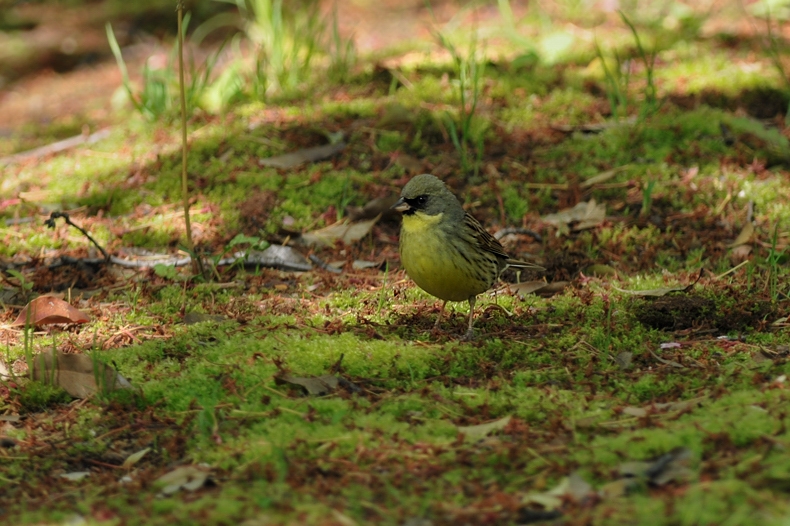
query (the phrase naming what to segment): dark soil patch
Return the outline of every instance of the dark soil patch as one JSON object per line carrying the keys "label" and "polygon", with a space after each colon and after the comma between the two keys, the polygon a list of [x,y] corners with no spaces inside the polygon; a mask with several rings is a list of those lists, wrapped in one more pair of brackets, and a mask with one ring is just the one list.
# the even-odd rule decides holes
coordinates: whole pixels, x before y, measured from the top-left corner
{"label": "dark soil patch", "polygon": [[779,115],[784,116],[790,103],[790,93],[784,90],[765,87],[742,90],[738,95],[730,95],[711,89],[706,89],[694,94],[670,94],[669,101],[684,109],[692,109],[702,105],[734,111],[740,109],[752,116],[759,119],[770,119]]}
{"label": "dark soil patch", "polygon": [[649,300],[640,299],[633,301],[634,312],[638,321],[654,329],[676,331],[691,329],[700,331],[714,329],[722,332],[739,331],[763,327],[766,318],[770,319],[776,309],[769,301],[756,299],[746,300],[746,298],[736,299],[730,298],[726,305],[713,299],[696,295],[683,295],[667,296]]}

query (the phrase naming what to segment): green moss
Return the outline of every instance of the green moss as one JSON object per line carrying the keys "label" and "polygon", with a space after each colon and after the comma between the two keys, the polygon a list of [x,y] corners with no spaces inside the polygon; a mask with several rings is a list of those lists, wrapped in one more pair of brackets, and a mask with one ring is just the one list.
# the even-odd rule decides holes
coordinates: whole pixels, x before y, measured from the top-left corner
{"label": "green moss", "polygon": [[58,404],[63,404],[70,401],[70,397],[59,387],[36,381],[31,381],[26,383],[18,389],[18,401],[23,412],[35,413],[45,410]]}
{"label": "green moss", "polygon": [[399,150],[403,145],[403,138],[399,132],[382,132],[379,136],[376,142],[376,145],[382,152],[387,153]]}

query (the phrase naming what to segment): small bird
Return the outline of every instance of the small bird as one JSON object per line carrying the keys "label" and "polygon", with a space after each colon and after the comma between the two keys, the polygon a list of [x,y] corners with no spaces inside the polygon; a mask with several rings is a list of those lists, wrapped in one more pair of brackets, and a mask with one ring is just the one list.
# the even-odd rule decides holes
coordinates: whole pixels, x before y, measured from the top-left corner
{"label": "small bird", "polygon": [[511,259],[498,240],[490,234],[468,213],[464,211],[459,201],[437,177],[429,174],[421,174],[411,179],[402,190],[401,197],[391,208],[403,213],[399,250],[401,261],[408,275],[423,290],[444,301],[436,322],[437,327],[448,301],[468,301],[470,308],[466,338],[470,340],[473,336],[473,315],[476,296],[491,288],[503,270],[512,267],[541,271],[546,269],[535,264]]}

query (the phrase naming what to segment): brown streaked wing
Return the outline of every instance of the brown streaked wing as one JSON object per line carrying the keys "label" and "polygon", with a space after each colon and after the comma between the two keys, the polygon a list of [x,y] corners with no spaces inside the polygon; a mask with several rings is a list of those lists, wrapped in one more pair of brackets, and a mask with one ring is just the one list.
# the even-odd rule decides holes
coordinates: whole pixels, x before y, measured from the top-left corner
{"label": "brown streaked wing", "polygon": [[466,227],[471,230],[476,241],[479,247],[491,253],[504,260],[501,269],[505,266],[510,266],[520,268],[542,271],[546,269],[542,266],[527,262],[513,259],[509,256],[500,242],[487,231],[482,226],[475,218],[466,212],[464,219]]}
{"label": "brown streaked wing", "polygon": [[464,219],[465,227],[471,230],[480,248],[506,260],[510,258],[509,257],[501,243],[488,232],[482,226],[475,218],[468,213],[465,213]]}

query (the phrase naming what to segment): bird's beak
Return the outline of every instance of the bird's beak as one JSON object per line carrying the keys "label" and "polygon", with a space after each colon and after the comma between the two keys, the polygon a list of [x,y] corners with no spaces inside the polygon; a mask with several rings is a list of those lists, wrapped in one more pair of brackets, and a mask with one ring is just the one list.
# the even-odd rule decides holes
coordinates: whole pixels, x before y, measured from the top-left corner
{"label": "bird's beak", "polygon": [[410,209],[410,208],[409,204],[405,201],[405,199],[401,197],[394,205],[392,205],[391,209],[401,212],[405,212],[405,211]]}

